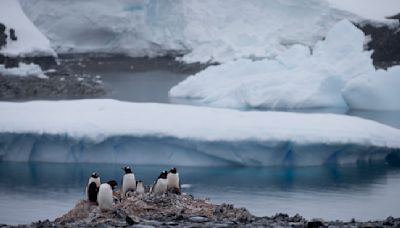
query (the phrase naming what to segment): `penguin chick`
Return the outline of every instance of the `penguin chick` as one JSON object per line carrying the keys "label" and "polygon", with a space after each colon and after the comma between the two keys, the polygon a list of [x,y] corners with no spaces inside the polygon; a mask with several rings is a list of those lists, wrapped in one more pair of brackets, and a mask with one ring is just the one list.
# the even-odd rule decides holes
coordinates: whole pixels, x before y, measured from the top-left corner
{"label": "penguin chick", "polygon": [[125,166],[127,167],[122,168],[125,172],[124,176],[123,174],[123,179],[121,189],[121,199],[125,198],[128,191],[135,191],[136,189],[136,182],[135,177],[130,167],[129,166]]}
{"label": "penguin chick", "polygon": [[100,185],[100,179],[99,175],[95,172],[93,172],[90,177],[85,191],[87,197],[90,202],[97,202],[97,196]]}
{"label": "penguin chick", "polygon": [[176,169],[175,167],[173,168],[171,168],[167,175],[167,190],[170,191],[171,191],[176,194],[180,194],[180,185],[179,174]]}
{"label": "penguin chick", "polygon": [[167,176],[168,172],[167,171],[163,171],[159,176],[155,182],[152,188],[152,193],[157,195],[161,195],[167,192]]}
{"label": "penguin chick", "polygon": [[141,181],[137,181],[136,184],[136,192],[139,194],[144,194],[145,192],[144,183]]}
{"label": "penguin chick", "polygon": [[99,190],[98,197],[97,197],[100,210],[103,211],[111,210],[113,207],[113,201],[114,203],[113,194],[114,187],[117,186],[117,182],[115,180],[111,180],[106,183],[101,184]]}

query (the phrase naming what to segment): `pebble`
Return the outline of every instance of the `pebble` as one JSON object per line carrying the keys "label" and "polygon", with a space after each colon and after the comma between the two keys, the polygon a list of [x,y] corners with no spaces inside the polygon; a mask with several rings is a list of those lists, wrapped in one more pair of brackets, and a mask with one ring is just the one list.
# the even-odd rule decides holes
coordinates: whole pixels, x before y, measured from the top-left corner
{"label": "pebble", "polygon": [[193,222],[200,223],[208,222],[209,220],[209,219],[205,217],[195,216],[193,217],[191,217],[190,216],[189,221]]}

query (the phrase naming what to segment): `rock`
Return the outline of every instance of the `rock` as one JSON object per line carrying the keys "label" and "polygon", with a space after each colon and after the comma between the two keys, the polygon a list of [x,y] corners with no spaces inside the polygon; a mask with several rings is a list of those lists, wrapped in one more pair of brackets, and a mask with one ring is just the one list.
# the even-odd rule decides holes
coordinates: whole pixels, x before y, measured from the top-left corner
{"label": "rock", "polygon": [[208,222],[209,220],[209,219],[205,217],[195,216],[196,217],[191,217],[190,216],[189,221],[193,222],[200,223]]}
{"label": "rock", "polygon": [[318,220],[313,220],[315,221],[311,221],[307,223],[307,228],[315,228],[322,227],[324,226],[323,222]]}
{"label": "rock", "polygon": [[6,30],[6,26],[2,23],[0,21],[0,51],[7,43],[7,36],[5,32]]}
{"label": "rock", "polygon": [[127,215],[126,216],[125,220],[128,225],[132,225],[136,223],[132,218]]}
{"label": "rock", "polygon": [[381,25],[361,24],[355,25],[360,28],[364,32],[366,36],[370,36],[371,38],[370,42],[367,43],[367,50],[374,50],[371,57],[372,57],[375,67],[385,69],[391,66],[400,64],[400,26],[395,27],[387,25]]}
{"label": "rock", "polygon": [[15,30],[12,28],[11,27],[9,31],[10,35],[10,39],[13,41],[17,41],[17,37],[15,33]]}
{"label": "rock", "polygon": [[243,208],[236,208],[230,204],[215,205],[204,199],[197,199],[185,194],[179,195],[168,193],[163,196],[155,196],[146,193],[142,195],[135,195],[115,204],[113,211],[101,212],[97,205],[83,200],[78,202],[74,208],[66,214],[54,221],[45,220],[22,226],[24,227],[113,227],[125,227],[129,226],[138,227],[300,227],[319,227],[324,226],[333,228],[338,227],[395,227],[399,225],[400,219],[398,218],[388,217],[385,221],[365,222],[344,223],[341,221],[335,221],[327,222],[320,220],[316,220],[308,221],[298,214],[292,217],[288,216],[287,214],[279,213],[271,217],[256,217],[249,213],[247,209]]}
{"label": "rock", "polygon": [[293,217],[289,218],[289,221],[292,222],[301,222],[303,219],[304,221],[303,217],[298,214],[297,214]]}

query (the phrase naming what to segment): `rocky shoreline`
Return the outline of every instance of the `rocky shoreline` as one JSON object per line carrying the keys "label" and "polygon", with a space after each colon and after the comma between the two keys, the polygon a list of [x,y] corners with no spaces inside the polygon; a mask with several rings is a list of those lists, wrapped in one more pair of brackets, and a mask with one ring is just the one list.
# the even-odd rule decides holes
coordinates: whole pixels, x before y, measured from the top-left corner
{"label": "rocky shoreline", "polygon": [[131,196],[120,203],[116,203],[114,209],[110,211],[102,212],[96,204],[83,200],[78,202],[74,208],[64,215],[52,221],[47,220],[35,222],[27,225],[11,226],[3,224],[0,227],[110,227],[400,227],[400,218],[388,217],[386,220],[362,222],[355,221],[354,219],[348,222],[338,221],[326,221],[319,219],[308,220],[299,215],[289,216],[286,214],[279,213],[273,216],[257,217],[253,215],[245,208],[236,208],[232,205],[228,204],[224,204],[218,205],[210,203],[207,199],[197,199],[190,195],[185,194],[179,195],[168,193],[162,196],[156,196],[149,194]]}

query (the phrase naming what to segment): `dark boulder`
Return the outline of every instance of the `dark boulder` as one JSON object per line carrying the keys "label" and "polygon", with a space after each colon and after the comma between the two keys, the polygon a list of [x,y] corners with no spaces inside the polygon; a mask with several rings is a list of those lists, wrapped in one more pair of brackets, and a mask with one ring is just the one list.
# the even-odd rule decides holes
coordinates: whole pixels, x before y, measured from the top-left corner
{"label": "dark boulder", "polygon": [[11,27],[9,31],[10,35],[10,39],[14,41],[17,41],[17,37],[15,33],[15,30],[12,28]]}
{"label": "dark boulder", "polygon": [[391,66],[400,64],[400,26],[395,26],[397,27],[387,25],[377,26],[369,24],[359,24],[358,26],[366,35],[371,37],[371,41],[367,43],[367,50],[373,50],[372,59],[375,67],[380,68],[387,68]]}
{"label": "dark boulder", "polygon": [[0,51],[7,43],[7,36],[5,32],[6,30],[6,26],[0,22]]}

